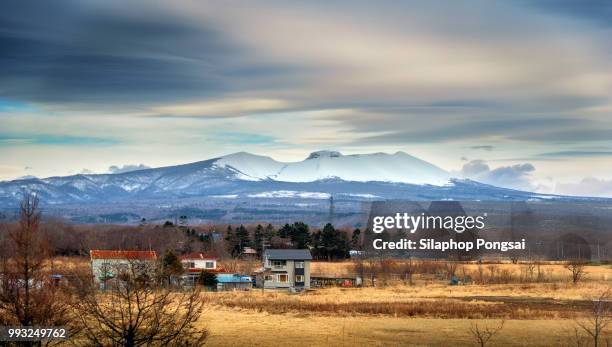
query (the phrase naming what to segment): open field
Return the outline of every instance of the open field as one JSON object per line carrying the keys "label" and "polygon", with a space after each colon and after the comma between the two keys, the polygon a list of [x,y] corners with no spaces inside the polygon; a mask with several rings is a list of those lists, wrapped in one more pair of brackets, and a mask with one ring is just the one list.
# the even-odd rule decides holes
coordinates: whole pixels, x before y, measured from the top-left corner
{"label": "open field", "polygon": [[[491,341],[491,346],[576,346],[575,330],[577,321],[584,321],[589,315],[593,298],[612,286],[612,267],[608,265],[585,265],[586,276],[576,286],[570,282],[570,273],[563,264],[547,263],[540,264],[542,280],[520,281],[526,270],[526,264],[481,264],[487,274],[493,266],[496,272],[508,271],[514,280],[506,283],[452,285],[439,273],[414,274],[412,284],[405,284],[403,280],[392,280],[385,286],[354,288],[329,287],[292,295],[285,291],[259,290],[228,292],[205,292],[206,311],[198,323],[208,328],[210,334],[207,345],[216,346],[237,346],[247,344],[253,346],[283,345],[288,346],[352,346],[357,345],[396,346],[473,346],[477,343],[469,330],[476,324],[480,327],[496,327],[504,320],[504,327]],[[354,273],[354,264],[350,262],[313,262],[312,273],[339,276]],[[67,269],[86,269],[89,263],[83,258],[56,259],[54,267]],[[472,276],[478,272],[478,263],[459,264],[458,273],[464,270]],[[612,344],[612,325],[603,334]],[[444,261],[435,266],[443,267]]]}
{"label": "open field", "polygon": [[[512,346],[576,346],[575,331],[576,321],[585,319],[592,304],[590,300],[599,293],[612,286],[612,269],[609,265],[585,266],[585,277],[579,285],[570,283],[570,272],[561,264],[547,262],[532,270],[542,274],[542,283],[534,279],[527,283],[450,285],[436,276],[414,274],[413,285],[401,285],[401,281],[389,282],[396,284],[383,288],[328,288],[295,296],[284,293],[215,293],[211,299],[218,315],[210,321],[212,345],[225,345],[231,342],[223,333],[229,323],[217,323],[226,319],[235,321],[234,326],[243,331],[254,345],[278,344],[279,335],[282,330],[283,345],[296,345],[305,344],[317,346],[356,345],[396,346],[435,345],[476,345],[470,330],[473,324],[495,327],[505,320],[504,328],[491,340],[491,345]],[[469,264],[459,264],[458,275],[462,273],[475,277],[479,269],[487,274],[493,269],[497,273],[508,273],[514,281],[524,278],[530,264]],[[354,264],[349,262],[313,262],[312,267],[313,274],[340,276],[355,273]],[[612,332],[608,329],[605,334],[608,339],[612,338]]]}
{"label": "open field", "polygon": [[[469,330],[472,324],[496,326],[500,320],[433,319],[423,318],[398,318],[383,316],[348,316],[340,317],[315,315],[296,313],[288,313],[280,315],[241,309],[218,308],[207,312],[206,325],[210,332],[208,346],[272,346],[276,345],[291,346],[424,346],[476,346],[475,341]],[[575,346],[572,340],[574,321],[565,320],[507,320],[502,331],[490,341],[492,346]]]}
{"label": "open field", "polygon": [[[529,266],[533,266],[532,270],[536,276],[538,269],[538,264],[522,262],[518,264],[513,264],[508,262],[498,263],[489,263],[479,264],[471,262],[469,263],[458,263],[457,274],[459,276],[463,275],[463,270],[472,277],[476,278],[479,271],[483,271],[484,275],[488,275],[491,268],[495,268],[495,270],[500,272],[504,271],[513,277],[518,277],[525,274],[529,270]],[[343,262],[312,262],[311,267],[311,271],[313,275],[320,274],[331,274],[339,276],[355,273],[355,265],[353,262],[345,261]],[[566,269],[564,264],[559,262],[548,262],[544,261],[539,266],[539,270],[547,282],[560,282],[567,281],[570,276],[570,272]],[[585,265],[585,281],[612,281],[612,265],[608,264],[600,265]],[[442,260],[426,260],[429,270],[435,271],[434,267],[443,267],[446,262]],[[421,261],[415,260],[415,267],[418,268]],[[400,264],[405,263],[405,261],[399,260],[394,262]]]}
{"label": "open field", "polygon": [[[386,346],[444,346],[448,345],[471,346],[477,345],[469,329],[475,324],[487,327],[497,327],[504,319],[504,328],[490,341],[492,346],[576,346],[575,329],[577,320],[584,321],[591,307],[590,299],[611,286],[610,281],[586,281],[576,286],[569,283],[536,283],[530,284],[450,286],[444,283],[411,286],[399,285],[382,288],[328,288],[300,294],[266,291],[206,293],[208,302],[205,323],[210,330],[209,344],[213,346],[242,345],[236,341],[236,333],[251,345],[260,346],[281,344],[291,346],[344,346],[363,345]],[[612,343],[612,330],[610,326],[603,335]]]}

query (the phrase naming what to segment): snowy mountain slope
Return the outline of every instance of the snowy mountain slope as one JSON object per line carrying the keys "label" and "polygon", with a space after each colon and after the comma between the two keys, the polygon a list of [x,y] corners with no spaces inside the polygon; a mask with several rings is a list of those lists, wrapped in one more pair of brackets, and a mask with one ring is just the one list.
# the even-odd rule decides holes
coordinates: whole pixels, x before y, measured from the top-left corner
{"label": "snowy mountain slope", "polygon": [[364,182],[375,181],[421,184],[443,185],[448,182],[451,177],[449,173],[431,164],[402,152],[398,152],[392,155],[383,153],[348,155],[343,155],[338,152],[326,151],[319,151],[311,154],[306,160],[299,162],[286,163],[278,162],[269,157],[258,156],[243,152],[232,154],[215,161],[214,165],[223,168],[230,168],[236,171],[236,177],[246,180],[264,180],[268,179],[286,182],[311,182],[324,179],[336,178],[346,181]]}
{"label": "snowy mountain slope", "polygon": [[99,206],[109,206],[119,202],[129,204],[155,200],[164,202],[185,199],[207,199],[212,197],[225,196],[250,201],[270,198],[319,199],[331,196],[354,201],[365,201],[375,199],[443,200],[447,199],[492,200],[566,199],[566,197],[549,196],[495,187],[471,181],[452,179],[448,173],[433,165],[404,153],[386,154],[345,155],[335,152],[322,151],[313,153],[302,162],[282,163],[268,157],[241,152],[218,158],[188,164],[140,170],[116,174],[82,174],[63,177],[31,178],[0,182],[0,208],[16,208],[23,192],[36,192],[46,205],[95,204]]}
{"label": "snowy mountain slope", "polygon": [[287,164],[276,161],[270,157],[255,155],[245,152],[240,152],[224,156],[214,162],[214,166],[222,168],[229,168],[235,172],[238,179],[249,180],[255,181],[268,179],[276,177]]}

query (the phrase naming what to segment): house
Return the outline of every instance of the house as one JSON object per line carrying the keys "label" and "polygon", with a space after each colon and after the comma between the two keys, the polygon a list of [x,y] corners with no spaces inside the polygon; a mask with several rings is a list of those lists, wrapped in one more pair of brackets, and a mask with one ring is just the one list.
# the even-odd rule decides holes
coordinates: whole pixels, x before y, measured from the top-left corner
{"label": "house", "polygon": [[243,258],[248,259],[253,259],[257,258],[257,252],[254,248],[250,247],[244,247],[241,254]]}
{"label": "house", "polygon": [[221,291],[222,290],[250,290],[252,287],[252,277],[233,273],[218,273],[217,276],[217,289]]}
{"label": "house", "polygon": [[90,258],[93,278],[101,287],[106,288],[107,282],[112,281],[120,274],[123,273],[130,275],[153,277],[155,271],[157,256],[155,251],[119,250],[90,250]]}
{"label": "house", "polygon": [[194,253],[190,253],[182,256],[180,256],[180,260],[186,270],[190,271],[194,270],[198,272],[202,270],[215,271],[217,268],[217,257],[212,256],[199,252]]}
{"label": "house", "polygon": [[260,287],[274,289],[282,288],[291,289],[306,289],[310,288],[310,263],[312,259],[311,252],[307,249],[266,249],[263,256],[263,267],[259,272],[257,279],[257,286]]}
{"label": "house", "polygon": [[218,267],[217,257],[212,256],[199,252],[194,252],[196,253],[191,253],[180,256],[180,260],[185,270],[185,274],[182,276],[186,284],[192,285],[196,282],[200,275],[201,271],[207,271],[216,273],[224,271],[224,270]]}

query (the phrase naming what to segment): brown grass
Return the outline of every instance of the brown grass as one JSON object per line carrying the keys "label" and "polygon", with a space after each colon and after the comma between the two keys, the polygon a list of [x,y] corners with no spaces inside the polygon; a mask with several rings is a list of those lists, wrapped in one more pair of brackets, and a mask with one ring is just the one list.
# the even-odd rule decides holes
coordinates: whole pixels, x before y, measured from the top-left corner
{"label": "brown grass", "polygon": [[602,289],[605,285],[587,284],[580,286],[558,286],[554,288],[548,284],[534,284],[527,286],[451,286],[439,284],[426,286],[398,286],[382,288],[328,288],[296,295],[284,292],[266,291],[206,293],[209,305],[213,306],[244,309],[275,314],[297,313],[321,315],[349,316],[356,315],[384,315],[396,317],[465,318],[547,319],[570,318],[583,315],[589,307],[588,298]]}
{"label": "brown grass", "polygon": [[[455,276],[462,280],[483,284],[531,283],[536,282],[565,282],[571,279],[571,273],[562,262],[524,262],[517,264],[507,262],[487,263],[465,262],[463,263],[456,263]],[[387,276],[386,282],[403,282],[407,260],[386,260],[382,271],[380,262],[364,262],[366,283],[369,284],[368,278],[371,266],[375,266],[378,277]],[[412,273],[418,275],[423,279],[439,280],[448,278],[448,271],[447,262],[443,260],[412,260]],[[312,262],[311,271],[313,275],[326,275],[345,276],[358,274],[354,262],[345,261],[341,262]],[[612,265],[587,265],[584,269],[585,273],[584,281],[612,281]]]}
{"label": "brown grass", "polygon": [[[576,286],[569,282],[570,273],[561,264],[547,263],[541,265],[541,272],[547,276],[541,281],[526,281],[523,276],[528,273],[525,264],[483,264],[481,270],[497,274],[485,283],[471,282],[467,285],[450,286],[443,275],[443,262],[429,261],[422,264],[418,274],[414,276],[414,285],[404,285],[401,280],[391,281],[384,287],[344,288],[333,287],[297,294],[271,291],[229,292],[206,293],[207,310],[199,324],[205,325],[211,333],[207,346],[267,346],[274,345],[297,346],[348,346],[361,345],[384,346],[446,346],[450,344],[457,346],[469,346],[475,343],[469,331],[472,322],[483,326],[497,326],[502,318],[506,320],[503,330],[490,343],[497,346],[571,346],[575,318],[583,317],[586,312],[588,300],[604,289],[612,286],[612,268],[608,265],[586,267],[587,277]],[[311,265],[313,273],[344,275],[353,272],[353,262],[326,263],[316,262]],[[83,258],[55,259],[55,266],[65,269],[83,269],[89,266],[88,260]],[[469,263],[458,266],[457,273],[461,278],[463,272],[478,273],[478,264]],[[495,283],[505,276],[509,276],[508,283]],[[612,332],[606,331],[607,338],[612,339]]]}
{"label": "brown grass", "polygon": [[[437,319],[381,316],[332,316],[306,315],[299,313],[288,313],[280,315],[241,309],[216,308],[208,311],[201,323],[209,329],[210,335],[207,346],[316,346],[450,346],[475,346],[475,342],[469,331],[471,323],[477,323],[481,326],[498,325],[500,320]],[[571,335],[573,331],[573,320],[507,320],[502,331],[491,342],[491,346],[571,346]]]}

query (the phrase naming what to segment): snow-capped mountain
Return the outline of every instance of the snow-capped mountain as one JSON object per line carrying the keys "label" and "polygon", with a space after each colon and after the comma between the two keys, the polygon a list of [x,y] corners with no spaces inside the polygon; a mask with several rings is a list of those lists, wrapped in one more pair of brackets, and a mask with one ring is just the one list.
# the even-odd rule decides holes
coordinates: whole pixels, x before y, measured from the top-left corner
{"label": "snow-capped mountain", "polygon": [[335,178],[346,181],[363,182],[377,181],[419,184],[425,184],[442,185],[447,183],[451,177],[449,173],[429,163],[402,152],[391,154],[382,153],[346,155],[333,151],[319,151],[310,154],[305,160],[298,162],[284,163],[276,161],[269,157],[259,156],[243,152],[232,154],[216,160],[213,165],[234,170],[238,178],[246,180],[271,180],[287,182],[311,182],[319,180]]}
{"label": "snow-capped mountain", "polygon": [[303,161],[287,163],[276,161],[272,158],[242,152],[189,164],[147,169],[114,174],[82,174],[63,177],[29,178],[0,182],[0,220],[7,216],[3,211],[14,211],[24,192],[36,192],[49,213],[80,222],[106,222],[135,223],[144,215],[149,220],[159,220],[182,213],[203,221],[289,221],[293,219],[319,222],[328,216],[329,198],[333,197],[337,204],[336,211],[347,220],[363,213],[363,204],[376,200],[510,200],[516,201],[539,200],[572,200],[587,199],[538,194],[496,187],[468,180],[455,179],[447,172],[431,164],[402,152],[391,154],[380,153],[357,155],[343,155],[337,152],[320,151],[313,153]]}

